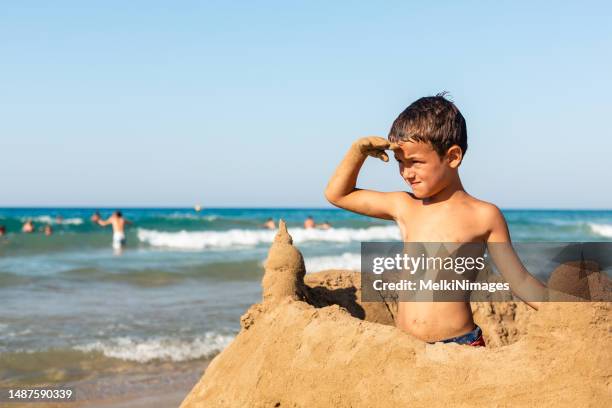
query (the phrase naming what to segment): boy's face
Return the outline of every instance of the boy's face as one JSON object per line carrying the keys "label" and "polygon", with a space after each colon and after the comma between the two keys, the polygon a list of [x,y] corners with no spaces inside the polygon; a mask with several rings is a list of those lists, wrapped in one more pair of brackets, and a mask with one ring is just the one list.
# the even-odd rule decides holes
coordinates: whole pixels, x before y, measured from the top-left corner
{"label": "boy's face", "polygon": [[414,195],[418,198],[427,198],[437,193],[445,187],[451,168],[448,164],[448,162],[439,156],[429,143],[410,141],[397,143],[400,147],[394,150],[395,159],[398,161],[400,174],[405,181],[411,186]]}

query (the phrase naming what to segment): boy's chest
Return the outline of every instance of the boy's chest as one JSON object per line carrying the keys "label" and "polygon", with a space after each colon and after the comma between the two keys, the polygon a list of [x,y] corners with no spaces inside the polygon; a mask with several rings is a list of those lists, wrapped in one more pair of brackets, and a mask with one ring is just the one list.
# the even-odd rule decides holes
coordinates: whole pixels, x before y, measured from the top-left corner
{"label": "boy's chest", "polygon": [[487,231],[471,211],[416,211],[410,215],[398,220],[398,224],[404,242],[485,242]]}

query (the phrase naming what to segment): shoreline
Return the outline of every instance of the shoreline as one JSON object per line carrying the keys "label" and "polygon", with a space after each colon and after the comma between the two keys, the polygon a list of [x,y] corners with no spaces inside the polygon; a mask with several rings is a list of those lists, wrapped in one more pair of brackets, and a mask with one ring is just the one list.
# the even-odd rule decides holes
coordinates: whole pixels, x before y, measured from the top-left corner
{"label": "shoreline", "polygon": [[165,408],[173,406],[178,406],[204,373],[210,361],[186,369],[182,368],[160,372],[154,375],[150,374],[139,374],[102,378],[84,384],[76,385],[77,396],[85,394],[86,399],[76,401],[75,407],[83,408],[138,407]]}
{"label": "shoreline", "polygon": [[212,359],[191,364],[188,368],[170,368],[152,373],[128,373],[106,376],[64,384],[69,387],[74,387],[76,395],[76,400],[71,402],[21,403],[9,403],[7,407],[67,408],[161,408],[178,407],[204,374]]}

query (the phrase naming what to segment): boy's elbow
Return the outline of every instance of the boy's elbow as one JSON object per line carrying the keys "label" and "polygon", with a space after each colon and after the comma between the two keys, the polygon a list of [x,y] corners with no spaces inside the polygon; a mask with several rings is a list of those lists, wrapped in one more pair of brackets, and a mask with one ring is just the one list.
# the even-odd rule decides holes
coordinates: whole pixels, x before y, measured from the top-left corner
{"label": "boy's elbow", "polygon": [[340,206],[340,202],[342,201],[343,196],[336,194],[333,193],[326,189],[325,193],[325,197],[328,201],[330,203],[335,206]]}
{"label": "boy's elbow", "polygon": [[325,190],[324,195],[327,201],[335,205],[335,203],[337,200],[337,195],[334,194],[328,189]]}

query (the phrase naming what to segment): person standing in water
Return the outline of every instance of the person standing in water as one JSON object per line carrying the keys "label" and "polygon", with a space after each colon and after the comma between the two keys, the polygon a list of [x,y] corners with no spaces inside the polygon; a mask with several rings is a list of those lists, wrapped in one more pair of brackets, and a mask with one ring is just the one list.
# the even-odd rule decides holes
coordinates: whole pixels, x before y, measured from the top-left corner
{"label": "person standing in water", "polygon": [[264,224],[263,223],[263,227],[267,229],[272,230],[276,229],[275,223],[273,219],[274,218],[268,218]]}
{"label": "person standing in water", "polygon": [[91,221],[95,223],[99,223],[97,222],[101,219],[99,211],[95,211],[90,218]]}
{"label": "person standing in water", "polygon": [[312,216],[310,214],[304,222],[304,229],[310,229],[315,228],[315,222]]}
{"label": "person standing in water", "polygon": [[26,220],[22,227],[22,232],[27,233],[32,233],[36,230],[35,229],[33,222],[29,219],[27,220]]}
{"label": "person standing in water", "polygon": [[331,228],[331,224],[327,221],[325,221],[325,222],[316,226],[316,227],[320,229],[327,230]]}
{"label": "person standing in water", "polygon": [[113,231],[113,235],[112,246],[114,250],[119,252],[123,249],[126,244],[125,226],[133,223],[123,218],[121,211],[115,211],[107,220],[103,220],[99,219],[97,222],[99,225],[104,227],[108,225],[112,225]]}

